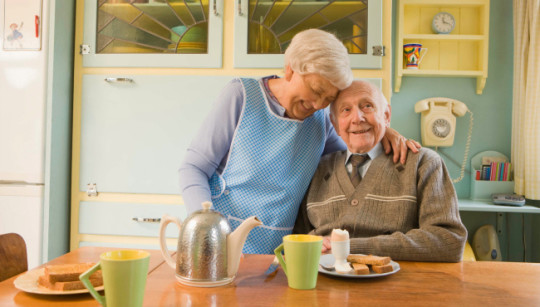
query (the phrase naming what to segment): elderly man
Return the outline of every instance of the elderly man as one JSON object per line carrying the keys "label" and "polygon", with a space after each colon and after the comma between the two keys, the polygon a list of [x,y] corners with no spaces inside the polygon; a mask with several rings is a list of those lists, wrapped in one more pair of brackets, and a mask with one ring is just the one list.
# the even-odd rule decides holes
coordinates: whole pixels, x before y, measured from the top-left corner
{"label": "elderly man", "polygon": [[314,234],[324,236],[323,253],[331,249],[329,236],[334,228],[346,229],[350,234],[351,253],[359,253],[389,256],[396,260],[457,262],[461,260],[468,232],[460,220],[456,193],[443,161],[434,151],[423,148],[416,154],[408,154],[405,165],[396,166],[390,157],[383,153],[381,141],[390,122],[391,109],[380,90],[369,82],[355,80],[350,87],[340,93],[337,99],[331,106],[331,120],[337,133],[347,144],[348,149],[326,155],[322,158],[299,211],[294,232]]}

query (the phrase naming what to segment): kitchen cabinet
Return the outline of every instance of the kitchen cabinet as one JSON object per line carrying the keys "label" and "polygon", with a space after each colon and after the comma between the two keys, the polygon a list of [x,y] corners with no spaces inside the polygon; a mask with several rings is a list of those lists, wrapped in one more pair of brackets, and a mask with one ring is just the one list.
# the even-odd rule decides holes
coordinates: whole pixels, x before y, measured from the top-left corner
{"label": "kitchen cabinet", "polygon": [[[454,77],[465,77],[476,78],[476,93],[481,95],[488,75],[489,23],[489,0],[400,0],[397,10],[396,46],[396,57],[394,90],[399,93],[403,77],[429,77],[433,76]],[[403,44],[420,43],[427,52],[421,61],[417,69],[406,69],[404,60]],[[432,19],[438,12],[449,12],[455,17],[455,28],[448,34],[435,34],[432,28]]]}
{"label": "kitchen cabinet", "polygon": [[223,16],[222,0],[188,1],[151,1],[108,0],[104,1],[92,0],[85,0],[84,5],[84,37],[80,49],[83,56],[83,65],[89,67],[221,67],[222,52]]}
{"label": "kitchen cabinet", "polygon": [[[238,14],[239,1],[207,0],[198,1],[122,0],[77,0],[77,8],[75,45],[82,52],[75,55],[71,205],[71,248],[90,245],[137,248],[157,248],[159,235],[156,222],[135,222],[132,217],[157,219],[165,213],[184,219],[186,213],[178,185],[178,170],[186,150],[225,84],[235,77],[256,77],[282,73],[283,54],[245,52],[246,61],[243,67],[236,62],[242,55],[236,53],[238,39],[243,35],[247,45],[248,34],[238,33],[237,22],[248,10]],[[382,27],[384,18],[390,24],[392,0],[375,1],[371,7],[366,8],[363,1],[276,1],[276,7],[283,9],[285,3],[290,3],[288,21],[302,12],[298,7],[327,8],[325,18],[335,18],[336,24],[346,25],[347,30],[354,28],[349,20],[338,22],[343,16],[340,8],[360,7],[349,16],[358,23],[356,36],[349,30],[349,43],[345,42],[350,51],[354,65],[365,67],[363,71],[355,70],[358,77],[368,78],[389,93],[391,68],[389,56],[372,56],[372,45],[390,45],[390,29]],[[171,32],[185,16],[174,12],[201,4],[204,16],[208,16],[207,48],[204,52],[183,44],[182,38]],[[361,57],[371,57],[375,64],[363,63]],[[356,15],[363,16],[367,14],[369,19],[360,22]],[[174,234],[170,234],[169,244],[174,247]],[[113,39],[115,31],[124,36]],[[369,34],[362,32],[366,23]],[[261,6],[269,1],[258,0]],[[256,43],[258,36],[251,36]],[[243,0],[240,5],[249,4]]]}
{"label": "kitchen cabinet", "polygon": [[122,75],[121,79],[111,75],[84,75],[82,82],[81,128],[80,135],[79,192],[87,192],[88,186],[94,184],[97,192],[161,194],[178,194],[178,169],[187,148],[221,90],[233,77],[227,76],[132,75]]}
{"label": "kitchen cabinet", "polygon": [[257,0],[240,0],[235,2],[234,33],[234,66],[244,68],[282,68],[284,61],[284,52],[293,36],[300,31],[309,28],[319,28],[333,33],[342,41],[349,51],[352,68],[377,69],[382,68],[382,54],[384,48],[382,42],[382,1],[339,0],[335,1],[307,1],[303,0],[289,1]]}

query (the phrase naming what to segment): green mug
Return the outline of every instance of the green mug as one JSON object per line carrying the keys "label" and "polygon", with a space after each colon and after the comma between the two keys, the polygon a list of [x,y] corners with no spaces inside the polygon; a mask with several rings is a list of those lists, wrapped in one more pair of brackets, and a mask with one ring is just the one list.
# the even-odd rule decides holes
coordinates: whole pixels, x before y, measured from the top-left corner
{"label": "green mug", "polygon": [[[113,307],[130,306],[142,306],[149,264],[150,255],[147,251],[133,250],[117,250],[102,253],[100,256],[100,261],[85,273],[81,274],[79,278],[95,299],[103,306]],[[102,269],[103,282],[105,291],[105,296],[100,295],[91,284],[89,278],[95,271]]]}
{"label": "green mug", "polygon": [[[319,236],[309,235],[288,235],[283,238],[283,243],[276,248],[274,252],[281,265],[287,277],[289,287],[296,289],[312,289],[316,287],[318,273],[318,269],[322,246],[323,239]],[[285,257],[285,261],[281,252],[284,251]]]}

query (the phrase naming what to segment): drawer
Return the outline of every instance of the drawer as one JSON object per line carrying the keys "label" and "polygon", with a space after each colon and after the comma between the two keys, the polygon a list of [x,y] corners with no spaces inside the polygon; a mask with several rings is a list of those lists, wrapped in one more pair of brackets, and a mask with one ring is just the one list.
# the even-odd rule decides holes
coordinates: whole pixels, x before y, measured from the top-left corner
{"label": "drawer", "polygon": [[[159,237],[159,222],[147,222],[135,221],[134,218],[160,219],[165,214],[177,217],[184,220],[187,215],[184,205],[143,204],[107,202],[80,202],[79,215],[79,233],[83,234],[106,235],[136,236],[153,237]],[[173,225],[168,225],[166,233],[166,237],[178,237],[179,231],[177,227]]]}

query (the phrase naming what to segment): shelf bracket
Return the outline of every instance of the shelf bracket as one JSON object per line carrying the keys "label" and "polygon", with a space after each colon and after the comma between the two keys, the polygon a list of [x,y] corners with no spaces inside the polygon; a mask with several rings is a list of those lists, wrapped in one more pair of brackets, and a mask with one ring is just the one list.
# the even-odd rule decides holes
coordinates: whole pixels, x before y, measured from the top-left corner
{"label": "shelf bracket", "polygon": [[401,85],[402,81],[402,76],[397,76],[395,79],[395,83],[394,92],[399,92],[400,90]]}
{"label": "shelf bracket", "polygon": [[488,78],[481,76],[483,77],[477,77],[477,85],[476,94],[481,95],[485,86],[486,80]]}

